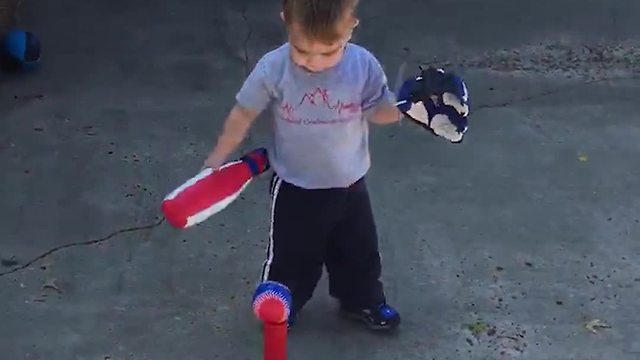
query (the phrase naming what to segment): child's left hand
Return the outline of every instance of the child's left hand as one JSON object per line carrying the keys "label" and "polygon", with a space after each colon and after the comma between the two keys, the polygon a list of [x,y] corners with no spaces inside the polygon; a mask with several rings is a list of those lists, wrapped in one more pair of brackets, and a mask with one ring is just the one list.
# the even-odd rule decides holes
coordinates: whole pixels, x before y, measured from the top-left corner
{"label": "child's left hand", "polygon": [[452,73],[447,73],[440,69],[430,68],[421,70],[421,74],[414,78],[406,80],[399,91],[397,99],[397,108],[411,119],[428,129],[436,135],[441,136],[455,143],[461,142],[463,136],[467,129],[467,117],[469,112],[468,101],[468,95],[465,83],[460,77]]}

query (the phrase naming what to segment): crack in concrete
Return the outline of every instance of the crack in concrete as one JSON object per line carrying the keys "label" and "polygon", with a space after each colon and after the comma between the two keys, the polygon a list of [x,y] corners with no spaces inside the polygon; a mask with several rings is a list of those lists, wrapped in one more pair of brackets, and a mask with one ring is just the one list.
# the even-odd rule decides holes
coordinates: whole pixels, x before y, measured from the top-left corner
{"label": "crack in concrete", "polygon": [[611,2],[610,5],[609,12],[610,10],[610,17],[612,29],[612,31],[616,40],[619,40],[619,30],[618,21],[617,10],[615,2]]}
{"label": "crack in concrete", "polygon": [[631,80],[640,78],[640,75],[636,76],[629,76],[609,78],[598,79],[567,86],[556,88],[543,92],[526,96],[522,98],[512,100],[494,104],[482,104],[475,107],[475,111],[486,109],[502,108],[512,106],[519,103],[530,101],[565,92],[577,87],[593,85],[594,84],[608,81]]}
{"label": "crack in concrete", "polygon": [[560,93],[565,91],[565,88],[558,88],[556,89],[548,90],[548,91],[536,94],[534,94],[521,98],[494,104],[486,104],[478,105],[475,109],[475,111],[479,111],[484,109],[488,109],[503,108],[515,105],[521,103],[538,99],[544,98],[544,97]]}
{"label": "crack in concrete", "polygon": [[146,233],[145,239],[149,237],[149,232],[153,229],[161,225],[165,220],[164,216],[158,221],[154,223],[142,226],[126,228],[115,231],[102,238],[79,242],[71,243],[55,247],[49,250],[20,266],[5,272],[0,273],[0,277],[8,275],[25,269],[37,262],[46,258],[56,252],[70,247],[94,245],[97,244],[114,239],[117,236],[126,233],[137,232],[146,230],[150,230]]}
{"label": "crack in concrete", "polygon": [[244,58],[245,76],[249,76],[251,70],[249,63],[249,57],[248,44],[251,38],[252,34],[252,27],[247,15],[247,8],[246,4],[242,6],[241,15],[245,24],[247,29],[247,33],[243,44]]}

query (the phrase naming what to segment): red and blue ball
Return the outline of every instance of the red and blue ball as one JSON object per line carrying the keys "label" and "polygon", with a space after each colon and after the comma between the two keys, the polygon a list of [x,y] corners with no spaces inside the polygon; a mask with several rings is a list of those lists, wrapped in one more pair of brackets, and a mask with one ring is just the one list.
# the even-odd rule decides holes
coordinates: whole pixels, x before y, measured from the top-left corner
{"label": "red and blue ball", "polygon": [[253,311],[257,318],[264,322],[272,324],[280,324],[288,321],[292,304],[292,297],[290,291],[285,285],[272,281],[268,281],[260,284],[255,291],[253,298]]}

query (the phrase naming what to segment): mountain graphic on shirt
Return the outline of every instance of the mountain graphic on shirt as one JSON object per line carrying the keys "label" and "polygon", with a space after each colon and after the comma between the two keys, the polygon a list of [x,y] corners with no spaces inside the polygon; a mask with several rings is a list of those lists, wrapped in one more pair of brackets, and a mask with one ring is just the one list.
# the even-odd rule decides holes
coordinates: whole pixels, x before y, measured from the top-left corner
{"label": "mountain graphic on shirt", "polygon": [[320,111],[317,113],[329,115],[332,119],[317,119],[313,122],[319,123],[332,122],[341,122],[339,118],[359,113],[361,109],[360,104],[350,101],[345,101],[341,99],[333,99],[329,90],[325,88],[318,87],[313,90],[303,94],[298,102],[294,105],[287,101],[283,101],[280,107],[281,113],[284,119],[290,122],[299,123],[300,113],[304,113],[313,112],[313,107],[318,107]]}

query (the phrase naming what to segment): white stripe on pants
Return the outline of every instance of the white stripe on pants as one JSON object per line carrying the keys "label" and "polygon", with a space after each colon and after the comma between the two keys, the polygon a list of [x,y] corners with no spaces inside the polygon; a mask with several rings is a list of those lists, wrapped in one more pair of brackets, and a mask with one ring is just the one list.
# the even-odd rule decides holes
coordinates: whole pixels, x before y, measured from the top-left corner
{"label": "white stripe on pants", "polygon": [[274,228],[275,213],[276,203],[277,197],[283,180],[275,174],[274,177],[273,182],[271,185],[271,209],[270,220],[269,239],[267,247],[267,258],[264,262],[262,272],[261,281],[264,282],[268,280],[270,269],[273,259],[274,236],[273,238]]}

